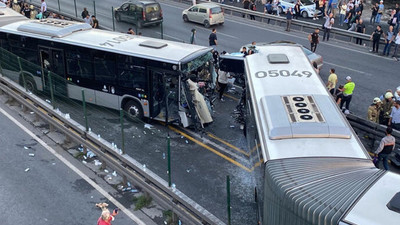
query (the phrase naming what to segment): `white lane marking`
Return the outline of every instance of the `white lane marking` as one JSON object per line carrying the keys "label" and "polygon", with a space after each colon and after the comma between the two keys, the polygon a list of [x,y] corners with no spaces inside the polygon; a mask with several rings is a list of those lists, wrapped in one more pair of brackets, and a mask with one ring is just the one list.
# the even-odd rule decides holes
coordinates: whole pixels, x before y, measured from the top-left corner
{"label": "white lane marking", "polygon": [[[275,30],[275,26],[271,24],[271,26],[274,26],[269,28],[265,27],[261,27],[250,23],[246,23],[239,21],[237,21],[235,16],[226,15],[224,16],[230,18],[229,22],[231,22],[243,25],[248,26],[259,29],[264,30],[269,32],[273,32],[293,37],[298,38],[305,40],[307,40],[308,39],[304,36],[299,36],[291,33]],[[345,47],[337,45],[338,44],[333,44],[326,42],[322,42],[319,44],[327,45],[332,47],[336,47],[342,49],[358,53],[375,57],[386,60],[393,61],[393,59],[385,57],[382,57],[371,53]],[[180,7],[178,7],[174,5],[164,4],[167,6],[172,7],[178,9],[184,9],[186,8]],[[262,23],[257,21],[257,23],[261,24],[262,25],[267,26],[270,24]],[[235,36],[228,35],[226,34],[221,34],[227,36],[233,37]],[[222,33],[218,32],[218,35]],[[341,42],[343,41],[338,41]]]}
{"label": "white lane marking", "polygon": [[323,63],[327,64],[337,67],[352,71],[358,73],[370,76],[372,76],[372,74],[368,73],[358,70],[347,67],[332,63],[324,61],[326,62]]}
{"label": "white lane marking", "polygon": [[73,165],[61,155],[58,153],[39,138],[32,132],[15,119],[9,114],[1,108],[0,107],[0,112],[10,119],[13,122],[24,131],[39,143],[52,154],[65,164],[69,168],[76,173],[92,186],[104,196],[111,202],[119,208],[130,218],[135,222],[140,225],[145,225],[145,223],[137,217],[120,203],[114,198],[106,191],[93,181],[86,175]]}

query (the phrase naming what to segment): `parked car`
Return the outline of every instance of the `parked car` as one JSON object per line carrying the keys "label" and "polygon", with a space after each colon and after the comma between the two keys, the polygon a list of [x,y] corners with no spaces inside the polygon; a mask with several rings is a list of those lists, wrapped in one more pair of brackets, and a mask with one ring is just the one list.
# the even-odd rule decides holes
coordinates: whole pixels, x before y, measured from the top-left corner
{"label": "parked car", "polygon": [[120,7],[116,8],[114,14],[117,21],[123,21],[134,24],[139,28],[150,25],[160,25],[163,21],[162,10],[160,5],[158,2],[151,0],[134,0],[123,3]]}
{"label": "parked car", "polygon": [[210,27],[210,25],[220,24],[221,26],[224,22],[224,14],[222,8],[218,5],[211,3],[202,3],[193,6],[187,9],[182,12],[182,17],[185,22],[189,21],[198,23],[203,24],[206,28]]}
{"label": "parked car", "polygon": [[[316,9],[315,3],[311,0],[300,0],[300,6],[301,16],[305,18],[310,17],[314,17],[314,14],[320,15],[321,13],[321,11]],[[294,11],[294,7],[297,1],[298,0],[282,0],[280,1],[280,5],[279,7],[280,13],[286,13],[286,11],[291,7]]]}

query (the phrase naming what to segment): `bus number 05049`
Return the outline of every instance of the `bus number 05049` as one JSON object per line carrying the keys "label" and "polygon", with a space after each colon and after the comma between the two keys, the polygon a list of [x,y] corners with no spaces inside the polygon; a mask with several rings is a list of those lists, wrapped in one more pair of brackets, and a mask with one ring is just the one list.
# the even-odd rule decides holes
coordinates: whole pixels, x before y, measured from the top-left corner
{"label": "bus number 05049", "polygon": [[285,77],[295,76],[299,77],[306,76],[308,79],[312,74],[312,72],[308,71],[302,71],[294,70],[293,72],[286,70],[270,70],[266,71],[259,71],[255,73],[255,76],[258,78],[272,77],[276,77],[280,76]]}

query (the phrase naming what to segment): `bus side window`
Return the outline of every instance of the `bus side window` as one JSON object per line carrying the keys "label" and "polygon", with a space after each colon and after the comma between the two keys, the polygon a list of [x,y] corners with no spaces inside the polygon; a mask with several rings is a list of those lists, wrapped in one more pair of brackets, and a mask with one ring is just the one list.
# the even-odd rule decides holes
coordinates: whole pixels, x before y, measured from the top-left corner
{"label": "bus side window", "polygon": [[94,60],[95,76],[95,80],[100,82],[103,83],[113,84],[115,83],[116,73],[116,59],[114,54],[113,53],[103,52],[98,51],[96,55],[95,53]]}

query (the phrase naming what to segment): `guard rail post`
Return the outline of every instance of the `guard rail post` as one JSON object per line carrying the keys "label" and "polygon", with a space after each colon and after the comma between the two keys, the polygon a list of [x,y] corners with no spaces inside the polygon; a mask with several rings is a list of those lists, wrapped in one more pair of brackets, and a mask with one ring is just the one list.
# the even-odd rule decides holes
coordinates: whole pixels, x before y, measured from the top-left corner
{"label": "guard rail post", "polygon": [[22,69],[21,61],[20,57],[17,57],[19,67],[20,71],[20,75],[21,75],[23,81],[23,85],[25,89],[26,92],[27,90],[25,76]]}
{"label": "guard rail post", "polygon": [[60,0],[58,0],[58,11],[61,12],[60,5]]}
{"label": "guard rail post", "polygon": [[113,31],[115,31],[115,19],[114,12],[115,14],[114,9],[114,7],[113,6],[111,7],[112,13],[111,12],[112,19]]}
{"label": "guard rail post", "polygon": [[75,16],[77,18],[78,17],[77,10],[76,0],[74,0]]}
{"label": "guard rail post", "polygon": [[162,21],[160,25],[161,33],[161,39],[163,39],[163,23]]}
{"label": "guard rail post", "polygon": [[94,14],[92,14],[96,16],[96,4],[95,3],[97,2],[93,1],[93,8],[94,12],[93,10]]}
{"label": "guard rail post", "polygon": [[51,103],[53,107],[54,110],[55,108],[54,99],[53,84],[52,85],[51,71],[49,71],[48,74],[49,86],[51,98]]}
{"label": "guard rail post", "polygon": [[168,132],[167,141],[167,155],[168,167],[167,171],[168,175],[168,185],[170,188],[172,183],[171,178],[171,165],[170,148],[170,136]]}
{"label": "guard rail post", "polygon": [[87,132],[89,131],[88,123],[87,114],[86,106],[85,93],[83,88],[82,91],[82,98],[83,110],[85,122],[86,133]]}
{"label": "guard rail post", "polygon": [[121,140],[122,138],[121,149],[123,155],[125,152],[125,142],[124,127],[124,113],[123,109],[120,109],[120,116],[121,132]]}
{"label": "guard rail post", "polygon": [[231,176],[227,175],[226,183],[227,193],[227,205],[228,221],[228,225],[231,225],[231,210],[230,193],[230,177]]}

